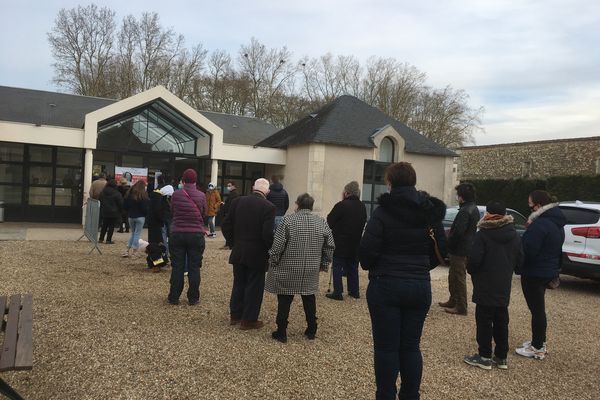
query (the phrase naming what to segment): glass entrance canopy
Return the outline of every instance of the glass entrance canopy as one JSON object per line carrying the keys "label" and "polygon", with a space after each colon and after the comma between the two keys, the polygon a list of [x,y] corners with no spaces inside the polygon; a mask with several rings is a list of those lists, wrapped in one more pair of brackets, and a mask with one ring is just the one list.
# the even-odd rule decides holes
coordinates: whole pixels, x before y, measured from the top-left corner
{"label": "glass entrance canopy", "polygon": [[210,135],[179,112],[171,107],[162,100],[158,99],[150,103],[99,123],[97,145],[98,149],[106,149],[117,151],[163,152],[190,155],[196,155],[197,146],[199,141],[206,142],[205,148],[209,148],[210,140]]}

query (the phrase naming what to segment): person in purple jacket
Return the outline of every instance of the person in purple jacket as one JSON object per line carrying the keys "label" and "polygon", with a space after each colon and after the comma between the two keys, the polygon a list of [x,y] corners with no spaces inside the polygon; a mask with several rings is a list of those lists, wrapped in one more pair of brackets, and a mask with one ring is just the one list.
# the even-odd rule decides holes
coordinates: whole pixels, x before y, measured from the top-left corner
{"label": "person in purple jacket", "polygon": [[171,257],[172,269],[170,281],[170,291],[168,295],[168,303],[177,305],[184,286],[184,268],[187,256],[188,264],[188,275],[189,285],[187,294],[189,306],[199,304],[200,269],[205,248],[205,232],[203,217],[206,213],[206,199],[204,194],[196,188],[197,173],[192,169],[187,169],[182,176],[183,188],[173,193],[171,204],[172,219],[170,228],[169,249]]}

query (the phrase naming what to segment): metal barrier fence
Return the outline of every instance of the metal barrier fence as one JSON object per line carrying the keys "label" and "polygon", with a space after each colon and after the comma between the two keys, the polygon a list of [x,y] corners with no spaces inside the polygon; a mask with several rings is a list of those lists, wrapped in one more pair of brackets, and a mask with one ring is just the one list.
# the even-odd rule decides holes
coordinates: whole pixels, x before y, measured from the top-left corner
{"label": "metal barrier fence", "polygon": [[83,234],[77,241],[81,240],[84,236],[95,246],[89,252],[90,255],[95,248],[101,254],[102,254],[98,246],[98,234],[100,214],[100,201],[90,198],[87,201],[84,230]]}

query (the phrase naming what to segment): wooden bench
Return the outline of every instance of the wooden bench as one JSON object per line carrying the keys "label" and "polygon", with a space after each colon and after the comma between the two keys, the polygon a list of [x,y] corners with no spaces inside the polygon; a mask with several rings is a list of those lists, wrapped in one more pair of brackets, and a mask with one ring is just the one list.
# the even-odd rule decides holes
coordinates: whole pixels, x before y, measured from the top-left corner
{"label": "wooden bench", "polygon": [[[0,372],[12,370],[32,370],[33,358],[32,325],[33,320],[32,305],[32,294],[26,294],[22,295],[16,294],[7,299],[7,296],[0,296],[1,332],[3,333],[2,344],[0,355]],[[3,380],[0,377],[0,393],[11,399],[19,400],[23,398]]]}

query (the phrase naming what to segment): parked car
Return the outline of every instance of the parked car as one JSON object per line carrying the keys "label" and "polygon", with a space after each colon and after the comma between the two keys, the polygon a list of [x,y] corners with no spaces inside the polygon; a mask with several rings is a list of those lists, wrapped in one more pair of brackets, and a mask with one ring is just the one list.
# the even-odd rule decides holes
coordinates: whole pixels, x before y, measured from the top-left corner
{"label": "parked car", "polygon": [[[526,226],[527,218],[517,211],[511,208],[507,208],[507,214],[512,215],[514,220],[515,227],[517,231],[520,236],[524,233]],[[451,226],[459,210],[458,206],[447,207],[446,216],[442,222],[447,236],[449,232]],[[486,206],[477,205],[477,207],[481,218],[485,215]]]}
{"label": "parked car", "polygon": [[561,273],[578,277],[600,280],[600,203],[575,201],[571,202],[561,202],[559,206],[566,218],[567,222],[564,228],[565,232],[565,240],[563,246],[562,270]]}

